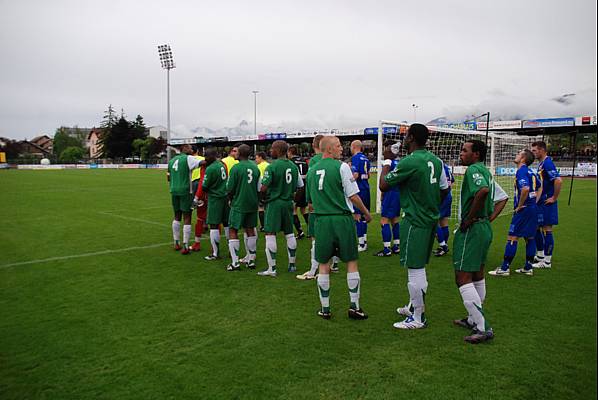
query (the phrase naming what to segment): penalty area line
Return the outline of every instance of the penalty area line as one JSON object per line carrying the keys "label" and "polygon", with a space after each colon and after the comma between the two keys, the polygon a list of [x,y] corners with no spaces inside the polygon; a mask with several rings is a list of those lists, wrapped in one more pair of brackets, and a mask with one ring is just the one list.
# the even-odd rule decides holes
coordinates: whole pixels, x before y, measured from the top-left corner
{"label": "penalty area line", "polygon": [[89,253],[65,256],[47,258],[13,263],[0,265],[0,269],[18,266],[27,265],[57,261],[96,256],[126,252],[136,250],[140,250],[153,248],[160,247],[168,245],[172,245],[172,242],[166,242],[164,243],[160,243],[143,246],[135,246],[126,248],[118,249],[106,250]]}

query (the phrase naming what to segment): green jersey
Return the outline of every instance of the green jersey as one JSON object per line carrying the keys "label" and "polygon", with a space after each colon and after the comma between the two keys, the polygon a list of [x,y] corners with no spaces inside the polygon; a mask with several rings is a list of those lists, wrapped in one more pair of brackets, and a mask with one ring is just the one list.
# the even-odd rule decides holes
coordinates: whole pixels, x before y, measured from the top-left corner
{"label": "green jersey", "polygon": [[293,162],[285,158],[283,159],[277,159],[269,165],[266,169],[262,180],[262,184],[268,187],[266,199],[267,203],[277,200],[292,201],[296,189],[303,186],[303,182],[299,178],[298,168]]}
{"label": "green jersey", "polygon": [[387,174],[385,178],[388,185],[393,186],[399,185],[400,193],[400,201],[406,217],[414,227],[426,227],[437,224],[439,217],[439,209],[441,201],[440,190],[448,188],[442,162],[434,154],[426,150],[422,149],[413,152],[399,161],[395,169]]}
{"label": "green jersey", "polygon": [[191,178],[192,170],[199,166],[199,160],[186,154],[179,154],[171,159],[168,165],[168,169],[170,188],[170,193],[174,195],[186,195],[192,193]]}
{"label": "green jersey", "polygon": [[311,203],[314,209],[313,213],[319,215],[349,215],[353,213],[353,206],[348,198],[359,193],[359,189],[350,168],[347,164],[332,158],[323,158],[314,166],[310,166],[307,177],[307,191],[306,195],[307,201]]}
{"label": "green jersey", "polygon": [[235,210],[242,213],[255,212],[258,208],[258,185],[260,173],[256,164],[247,160],[242,160],[231,168],[228,180],[226,184],[226,189],[227,193],[232,194],[231,209]]}
{"label": "green jersey", "polygon": [[488,218],[492,213],[494,209],[494,203],[495,185],[492,175],[482,162],[478,162],[469,166],[466,171],[463,180],[460,193],[459,211],[458,216],[459,220],[468,216],[472,206],[474,197],[479,190],[485,187],[490,189],[482,207],[474,218]]}
{"label": "green jersey", "polygon": [[207,166],[202,186],[203,191],[208,194],[209,198],[226,198],[226,186],[227,176],[226,167],[221,161],[215,161],[208,166]]}
{"label": "green jersey", "polygon": [[309,161],[308,166],[308,172],[310,168],[314,168],[321,159],[322,161],[322,153],[317,153],[319,154],[315,154]]}

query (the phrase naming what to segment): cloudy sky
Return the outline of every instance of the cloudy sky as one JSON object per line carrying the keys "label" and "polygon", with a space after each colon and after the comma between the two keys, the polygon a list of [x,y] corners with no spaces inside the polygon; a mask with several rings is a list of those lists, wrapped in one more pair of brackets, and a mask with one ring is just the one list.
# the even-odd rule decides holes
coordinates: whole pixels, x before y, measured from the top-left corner
{"label": "cloudy sky", "polygon": [[454,119],[487,111],[497,117],[543,117],[596,114],[596,4],[595,0],[495,1],[296,0],[210,1],[62,1],[0,0],[0,137],[29,138],[42,133],[51,134],[60,126],[97,127],[109,103],[132,118],[140,113],[148,125],[166,125],[166,72],[160,68],[157,50],[158,44],[170,43],[177,67],[171,73],[172,127],[183,137],[196,127],[232,127],[246,119],[253,126],[254,98],[251,90],[257,90],[258,127],[284,127],[288,129],[359,128],[376,125],[380,119],[414,120],[413,104],[417,104],[416,119],[423,122],[442,115]]}

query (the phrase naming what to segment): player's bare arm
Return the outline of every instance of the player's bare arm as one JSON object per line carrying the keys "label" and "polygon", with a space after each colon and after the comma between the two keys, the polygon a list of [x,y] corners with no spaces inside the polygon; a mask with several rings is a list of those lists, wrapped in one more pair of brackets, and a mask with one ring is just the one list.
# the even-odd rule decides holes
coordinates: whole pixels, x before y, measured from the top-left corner
{"label": "player's bare arm", "polygon": [[362,213],[364,217],[366,222],[369,223],[372,219],[372,218],[369,212],[363,203],[361,199],[358,194],[355,194],[350,197],[349,198],[353,205],[357,207]]}
{"label": "player's bare arm", "polygon": [[552,204],[556,202],[559,196],[561,189],[562,183],[562,179],[559,177],[557,177],[554,182],[554,192],[553,196],[547,199],[546,198],[545,204],[550,205],[548,204]]}
{"label": "player's bare arm", "polygon": [[472,224],[476,222],[475,215],[477,215],[482,207],[489,193],[489,187],[484,187],[477,191],[475,196],[469,213],[467,217],[461,222],[460,229],[463,232],[467,231]]}
{"label": "player's bare arm", "polygon": [[494,221],[503,210],[506,205],[509,199],[505,199],[497,202],[495,202],[493,211],[489,219],[490,222]]}

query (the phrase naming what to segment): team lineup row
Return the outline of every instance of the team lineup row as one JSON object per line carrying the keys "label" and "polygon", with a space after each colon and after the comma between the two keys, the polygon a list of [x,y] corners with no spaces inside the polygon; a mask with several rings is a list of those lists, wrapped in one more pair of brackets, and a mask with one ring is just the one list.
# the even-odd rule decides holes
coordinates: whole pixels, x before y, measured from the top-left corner
{"label": "team lineup row", "polygon": [[[335,270],[337,258],[346,263],[350,303],[348,316],[353,319],[366,319],[367,315],[360,306],[360,280],[357,252],[367,250],[367,223],[371,221],[369,210],[369,161],[360,151],[360,141],[351,144],[353,156],[351,166],[340,161],[343,149],[338,138],[331,136],[315,136],[313,146],[316,154],[308,163],[298,164],[285,141],[275,141],[271,148],[272,164],[265,163],[264,155],[256,155],[257,164],[249,160],[251,149],[246,145],[236,146],[228,157],[218,160],[215,149],[206,149],[203,157],[193,157],[191,145],[183,145],[180,154],[171,160],[168,168],[172,203],[175,215],[172,225],[175,248],[185,254],[198,249],[204,222],[209,226],[212,251],[207,260],[219,260],[220,224],[225,229],[231,260],[227,271],[238,271],[242,261],[251,269],[255,269],[258,215],[265,234],[268,269],[258,272],[259,276],[276,276],[277,232],[284,232],[289,263],[288,271],[295,271],[296,238],[293,232],[293,224],[298,225],[298,216],[294,215],[294,203],[307,219],[308,234],[312,239],[311,269],[296,278],[316,279],[321,306],[318,315],[325,319],[330,319],[330,272]],[[401,265],[407,267],[409,304],[396,310],[406,319],[393,325],[399,329],[419,329],[427,326],[424,300],[428,285],[425,269],[436,235],[441,245],[434,255],[442,256],[448,253],[448,218],[450,214],[450,185],[454,180],[448,168],[426,148],[429,132],[425,125],[415,124],[410,127],[402,144],[409,154],[397,162],[397,143],[385,142],[380,188],[384,193],[381,219],[384,248],[376,255],[385,257],[399,252]],[[484,165],[487,149],[483,142],[472,140],[463,144],[460,157],[462,164],[468,167],[464,176],[459,201],[459,226],[453,241],[453,262],[457,282],[468,316],[454,322],[473,331],[464,339],[471,344],[493,339],[494,334],[485,317],[482,306],[485,296],[484,266],[492,238],[490,222],[499,216],[508,198]],[[528,168],[535,158],[530,150],[524,150],[514,159],[518,166],[514,213],[503,266],[491,272],[495,275],[507,276],[518,237],[524,237],[533,253],[524,268],[516,271],[531,275],[536,248],[534,236],[544,232],[548,246],[544,261],[537,260],[536,267],[549,266],[553,244],[549,243],[546,224],[538,230],[539,220],[556,224],[551,216],[560,185],[559,175],[540,170],[540,180]],[[191,230],[191,209],[197,207],[196,243],[188,247]],[[241,229],[245,230],[246,257],[239,259]],[[545,145],[539,141],[534,148],[546,166]],[[553,193],[540,192],[541,180],[553,182]],[[183,241],[180,245],[180,225],[183,218]],[[403,219],[398,224],[402,205]]]}

